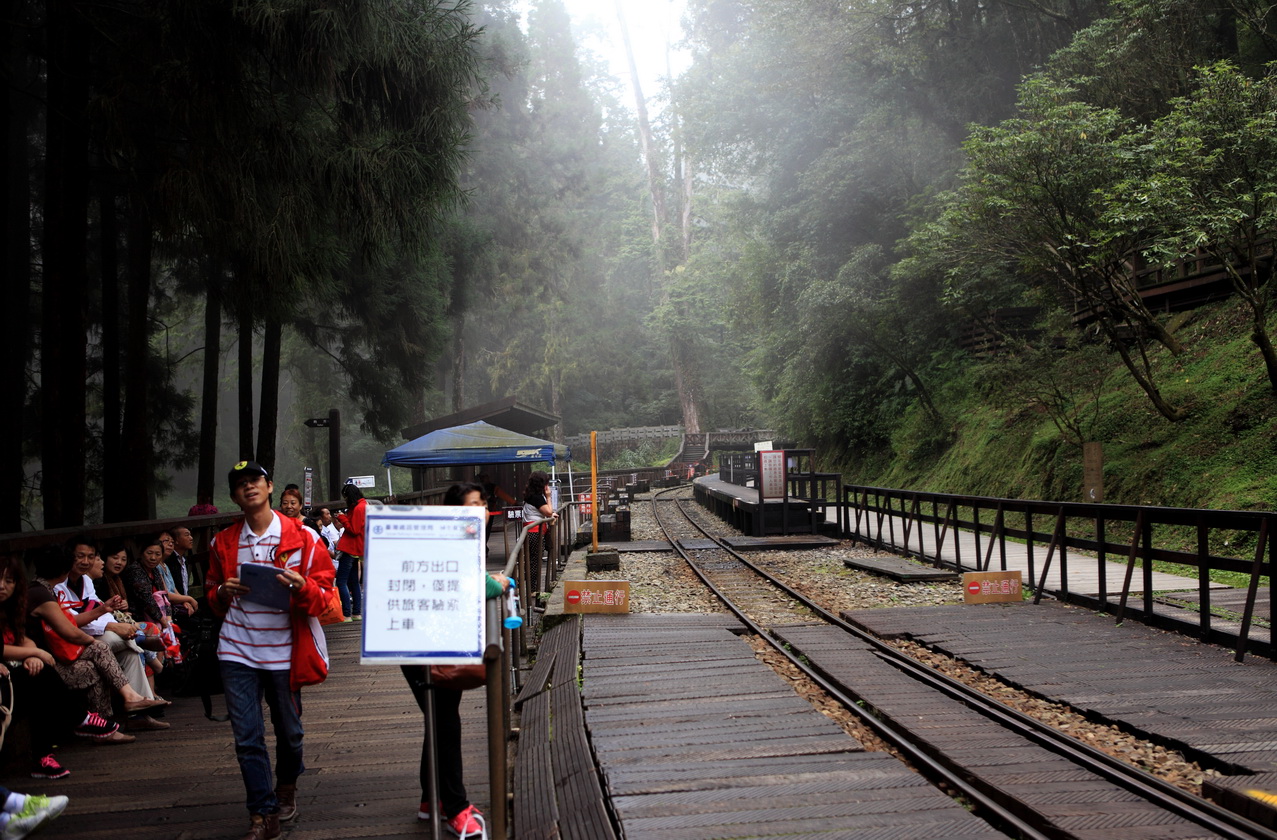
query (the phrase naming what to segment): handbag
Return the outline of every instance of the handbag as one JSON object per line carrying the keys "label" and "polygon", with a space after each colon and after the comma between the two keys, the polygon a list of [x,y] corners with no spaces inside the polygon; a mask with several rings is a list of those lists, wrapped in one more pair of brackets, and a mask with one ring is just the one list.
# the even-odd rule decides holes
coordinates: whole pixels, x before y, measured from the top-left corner
{"label": "handbag", "polygon": [[317,618],[320,625],[323,626],[344,622],[344,617],[340,595],[340,593],[334,588],[331,592],[329,600],[323,612]]}
{"label": "handbag", "polygon": [[432,685],[459,691],[463,691],[480,687],[486,684],[486,666],[482,663],[455,665],[433,665],[429,667]]}
{"label": "handbag", "polygon": [[[42,620],[46,647],[58,660],[68,663],[76,661],[86,647],[79,643],[68,641],[62,637],[46,622]],[[71,613],[65,607],[61,607],[64,615],[74,628],[75,623]]]}

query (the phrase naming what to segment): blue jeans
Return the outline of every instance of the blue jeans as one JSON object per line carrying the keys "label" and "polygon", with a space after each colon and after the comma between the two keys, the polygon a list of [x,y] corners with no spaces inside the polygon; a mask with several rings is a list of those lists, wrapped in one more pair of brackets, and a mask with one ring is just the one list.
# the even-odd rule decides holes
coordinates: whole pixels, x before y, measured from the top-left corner
{"label": "blue jeans", "polygon": [[276,770],[279,785],[294,785],[304,769],[300,693],[289,691],[289,670],[269,671],[230,661],[219,661],[226,701],[234,736],[236,754],[245,786],[247,808],[251,814],[270,814],[279,812],[279,804],[272,785],[270,759],[265,740],[265,724],[260,704],[264,696],[269,707],[272,725],[276,740]]}
{"label": "blue jeans", "polygon": [[339,551],[336,575],[336,585],[341,600],[343,615],[350,618],[354,614],[362,614],[362,592],[359,578],[358,565],[361,559]]}

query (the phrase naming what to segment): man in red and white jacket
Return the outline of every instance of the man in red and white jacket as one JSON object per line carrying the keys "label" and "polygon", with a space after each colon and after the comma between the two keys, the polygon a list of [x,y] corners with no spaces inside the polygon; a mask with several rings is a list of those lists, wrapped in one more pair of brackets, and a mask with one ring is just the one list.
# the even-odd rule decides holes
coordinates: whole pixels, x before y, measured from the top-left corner
{"label": "man in red and white jacket", "polygon": [[[273,840],[281,835],[280,823],[296,817],[296,781],[304,769],[300,687],[323,682],[329,669],[326,642],[317,618],[326,608],[333,594],[334,569],[329,555],[299,522],[277,514],[270,506],[273,489],[267,470],[253,461],[240,461],[229,472],[230,495],[244,513],[244,518],[217,534],[212,542],[206,588],[211,609],[224,617],[217,652],[250,815],[250,828],[241,840]],[[270,708],[277,744],[277,784],[272,790],[270,756],[267,750],[261,700],[263,694]],[[277,573],[253,576],[254,586],[246,584],[244,566],[273,566]]]}

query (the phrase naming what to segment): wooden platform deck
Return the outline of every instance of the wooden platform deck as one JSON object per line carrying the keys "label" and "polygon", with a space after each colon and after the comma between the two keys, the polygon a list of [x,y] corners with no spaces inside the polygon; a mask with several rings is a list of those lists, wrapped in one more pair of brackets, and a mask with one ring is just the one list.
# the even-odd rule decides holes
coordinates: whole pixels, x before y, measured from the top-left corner
{"label": "wooden platform deck", "polygon": [[666,615],[587,616],[583,641],[583,695],[586,719],[612,804],[627,840],[700,840],[770,836],[864,838],[989,838],[1002,836],[887,754],[867,752],[754,657],[752,649],[732,631],[737,623],[726,616]]}
{"label": "wooden platform deck", "polygon": [[1159,740],[1177,742],[1188,754],[1210,754],[1219,762],[1235,765],[1239,772],[1277,772],[1277,663],[1253,656],[1238,664],[1227,649],[1195,642],[1133,622],[1116,626],[1112,617],[1050,601],[1036,605],[1021,603],[865,610],[844,613],[844,618],[885,638],[911,638],[974,665],[1028,691],[1066,703],[1078,712],[1120,721]]}
{"label": "wooden platform deck", "polygon": [[958,573],[925,565],[902,558],[877,556],[861,558],[856,557],[844,559],[844,565],[848,568],[864,571],[902,582],[930,582],[954,580],[958,577]]}
{"label": "wooden platform deck", "polygon": [[813,517],[812,504],[809,500],[792,497],[785,499],[770,499],[760,503],[758,489],[751,487],[745,487],[722,480],[716,475],[697,477],[692,484],[696,498],[716,515],[730,523],[744,534],[759,537],[771,535],[815,533],[819,530],[825,505],[821,503]]}
{"label": "wooden platform deck", "polygon": [[[299,781],[300,816],[283,835],[290,840],[353,840],[357,838],[428,838],[428,830],[415,819],[420,796],[418,771],[423,733],[423,719],[397,666],[366,667],[358,664],[358,622],[326,628],[332,660],[329,679],[322,685],[302,690],[306,772]],[[68,811],[38,834],[41,840],[197,840],[240,836],[247,827],[244,793],[228,724],[205,720],[199,698],[172,698],[175,704],[166,711],[170,730],[138,733],[134,744],[109,747],[80,742],[66,745],[56,753],[73,775],[58,781],[11,774],[0,777],[0,783],[21,792],[69,795]],[[484,691],[470,691],[463,696],[462,711],[466,786],[471,800],[485,812],[489,802]],[[222,697],[216,696],[213,711],[224,711]]]}

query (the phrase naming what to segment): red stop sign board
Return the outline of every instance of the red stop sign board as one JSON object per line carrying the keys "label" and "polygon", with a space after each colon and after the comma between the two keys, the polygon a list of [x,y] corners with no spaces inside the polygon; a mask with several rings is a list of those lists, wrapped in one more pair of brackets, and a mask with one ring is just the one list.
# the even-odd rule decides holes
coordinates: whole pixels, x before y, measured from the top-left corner
{"label": "red stop sign board", "polygon": [[571,590],[566,594],[566,599],[569,604],[578,604],[581,599],[581,594],[579,590]]}
{"label": "red stop sign board", "polygon": [[981,590],[981,586],[979,581],[972,580],[967,586],[967,591],[974,595],[980,594]]}

